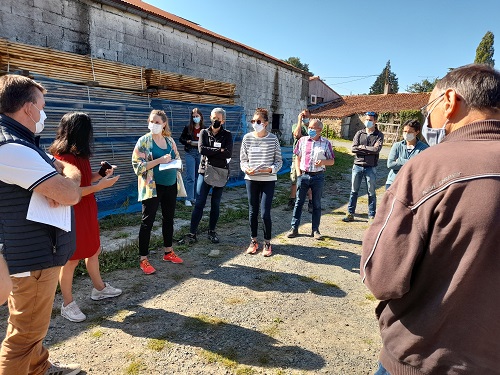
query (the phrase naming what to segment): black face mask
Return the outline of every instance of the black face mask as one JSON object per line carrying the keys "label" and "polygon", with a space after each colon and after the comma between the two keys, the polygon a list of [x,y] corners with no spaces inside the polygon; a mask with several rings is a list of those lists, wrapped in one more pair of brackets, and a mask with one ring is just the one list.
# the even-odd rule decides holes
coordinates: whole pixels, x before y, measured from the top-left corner
{"label": "black face mask", "polygon": [[221,122],[219,120],[215,120],[212,125],[213,128],[216,129],[220,127],[221,126]]}

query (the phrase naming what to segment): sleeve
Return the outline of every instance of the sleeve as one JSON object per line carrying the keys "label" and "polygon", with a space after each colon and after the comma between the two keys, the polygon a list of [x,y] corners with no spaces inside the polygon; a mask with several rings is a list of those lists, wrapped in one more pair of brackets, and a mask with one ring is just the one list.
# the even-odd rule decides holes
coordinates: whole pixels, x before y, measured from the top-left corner
{"label": "sleeve", "polygon": [[412,211],[398,199],[388,190],[384,195],[378,208],[375,220],[365,233],[362,242],[362,253],[360,265],[360,273],[363,281],[377,299],[386,300],[400,298],[410,290],[413,270],[423,253],[425,241],[416,218]]}
{"label": "sleeve", "polygon": [[142,136],[137,142],[134,148],[132,155],[132,164],[134,171],[137,176],[140,176],[147,171],[146,167],[147,159],[147,154],[145,146],[145,142]]}
{"label": "sleeve", "polygon": [[240,150],[240,168],[244,173],[249,167],[248,144],[248,138],[246,135],[243,137],[242,144]]}
{"label": "sleeve", "polygon": [[387,161],[387,168],[395,170],[399,170],[403,164],[399,162],[399,149],[401,144],[402,143],[398,142],[392,145]]}
{"label": "sleeve", "polygon": [[208,157],[216,155],[221,153],[220,150],[221,147],[212,147],[210,146],[210,142],[208,134],[208,130],[203,130],[202,133],[203,133],[201,141],[202,141],[199,145],[199,153]]}
{"label": "sleeve", "polygon": [[12,143],[8,143],[0,147],[0,180],[9,184],[14,184],[30,191],[48,179],[58,174],[55,168],[40,156],[40,154],[35,150],[20,144]]}
{"label": "sleeve", "polygon": [[351,147],[351,149],[353,153],[359,153],[363,151],[362,148],[366,145],[361,145],[360,143],[360,139],[361,131],[357,131],[353,139],[352,149]]}
{"label": "sleeve", "polygon": [[179,138],[179,142],[184,145],[188,145],[187,141],[190,140],[191,140],[191,138],[189,134],[189,126],[185,126],[180,137]]}
{"label": "sleeve", "polygon": [[283,163],[282,160],[281,148],[279,142],[278,138],[276,136],[275,143],[274,163],[271,165],[272,173],[276,174],[281,168]]}
{"label": "sleeve", "polygon": [[365,149],[366,154],[379,154],[383,146],[384,135],[379,130],[379,135],[378,135],[376,140],[374,144],[372,145],[367,145]]}
{"label": "sleeve", "polygon": [[335,155],[333,149],[333,148],[330,141],[327,140],[327,143],[325,155],[326,159],[335,159]]}
{"label": "sleeve", "polygon": [[293,151],[293,154],[299,156],[300,154],[300,150],[302,142],[303,137],[302,139],[301,137],[301,139],[299,139]]}
{"label": "sleeve", "polygon": [[222,153],[226,159],[232,157],[233,145],[233,141],[232,134],[228,131],[225,132],[227,133],[226,135],[224,144],[222,148],[224,148],[224,152],[222,152]]}

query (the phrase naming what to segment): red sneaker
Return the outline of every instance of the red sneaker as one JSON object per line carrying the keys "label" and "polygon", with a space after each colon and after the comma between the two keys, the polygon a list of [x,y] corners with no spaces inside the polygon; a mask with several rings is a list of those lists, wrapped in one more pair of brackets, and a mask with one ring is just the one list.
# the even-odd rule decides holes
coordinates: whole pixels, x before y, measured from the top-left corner
{"label": "red sneaker", "polygon": [[183,260],[174,253],[174,251],[170,251],[170,252],[164,254],[163,259],[163,261],[169,261],[173,263],[178,264],[183,263]]}
{"label": "red sneaker", "polygon": [[255,254],[258,250],[258,245],[257,241],[253,240],[252,240],[249,246],[246,251],[247,254]]}
{"label": "red sneaker", "polygon": [[144,274],[148,275],[152,274],[156,272],[155,268],[149,263],[148,259],[143,259],[140,263],[140,267],[144,273]]}
{"label": "red sneaker", "polygon": [[272,255],[272,247],[270,243],[265,243],[262,253],[264,257],[268,257]]}

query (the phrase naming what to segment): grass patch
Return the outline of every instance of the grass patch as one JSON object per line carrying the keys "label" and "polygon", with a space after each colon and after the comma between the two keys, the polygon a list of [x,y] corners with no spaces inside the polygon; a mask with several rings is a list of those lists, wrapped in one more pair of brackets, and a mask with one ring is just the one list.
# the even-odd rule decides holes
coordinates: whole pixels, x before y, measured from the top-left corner
{"label": "grass patch", "polygon": [[236,351],[233,349],[225,351],[217,352],[206,350],[200,350],[199,355],[208,363],[218,363],[225,367],[229,369],[235,369],[238,364],[236,361]]}
{"label": "grass patch", "polygon": [[131,235],[129,233],[125,232],[117,232],[119,233],[115,233],[112,237],[112,239],[118,239],[127,238]]}
{"label": "grass patch", "polygon": [[205,315],[197,315],[195,316],[186,318],[184,325],[185,328],[197,330],[204,329],[216,328],[228,323],[222,319]]}
{"label": "grass patch", "polygon": [[317,276],[300,276],[298,277],[299,281],[310,283],[308,282],[314,282],[317,278]]}
{"label": "grass patch", "polygon": [[262,332],[267,335],[271,337],[275,337],[279,332],[279,325],[283,323],[283,320],[279,317],[274,319],[272,324],[264,329],[263,330]]}
{"label": "grass patch", "polygon": [[127,367],[124,371],[125,374],[130,375],[139,375],[141,371],[143,371],[147,369],[147,368],[144,363],[143,363],[139,360],[135,360],[127,366]]}
{"label": "grass patch", "polygon": [[98,330],[91,332],[91,337],[95,338],[99,338],[103,336],[104,335],[103,331],[99,330]]}
{"label": "grass patch", "polygon": [[324,282],[324,286],[325,285],[328,287],[340,289],[340,287],[335,283],[331,281],[328,280]]}
{"label": "grass patch", "polygon": [[158,352],[163,350],[166,346],[167,347],[171,346],[171,343],[164,339],[148,339],[147,344],[147,348],[151,350],[156,351]]}
{"label": "grass patch", "polygon": [[276,282],[279,282],[281,279],[280,275],[274,274],[266,274],[262,279],[263,282],[267,284],[272,284]]}
{"label": "grass patch", "polygon": [[251,368],[252,367],[243,366],[245,367],[241,367],[237,368],[236,373],[234,374],[239,375],[252,375],[257,374],[257,371]]}
{"label": "grass patch", "polygon": [[365,297],[366,299],[374,302],[378,300],[372,295],[374,294],[369,293],[371,294],[366,294]]}
{"label": "grass patch", "polygon": [[225,301],[226,304],[233,305],[244,304],[245,302],[245,300],[237,297],[230,297],[232,298],[227,298]]}
{"label": "grass patch", "polygon": [[116,214],[107,216],[99,220],[99,226],[101,231],[112,230],[118,227],[131,226],[135,226],[139,227],[141,220],[142,213],[138,213]]}

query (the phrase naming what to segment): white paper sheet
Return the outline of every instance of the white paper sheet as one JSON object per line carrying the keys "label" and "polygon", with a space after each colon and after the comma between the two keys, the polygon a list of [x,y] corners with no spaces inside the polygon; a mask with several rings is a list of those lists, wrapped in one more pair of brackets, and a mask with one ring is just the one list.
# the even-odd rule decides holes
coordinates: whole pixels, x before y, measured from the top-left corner
{"label": "white paper sheet", "polygon": [[161,164],[159,165],[159,169],[160,171],[168,169],[182,169],[182,161],[179,159],[174,159],[174,160],[166,164]]}
{"label": "white paper sheet", "polygon": [[51,225],[59,228],[68,232],[71,230],[71,207],[61,205],[57,207],[51,207],[46,197],[38,193],[33,192],[28,209],[27,215],[26,219],[33,221]]}

